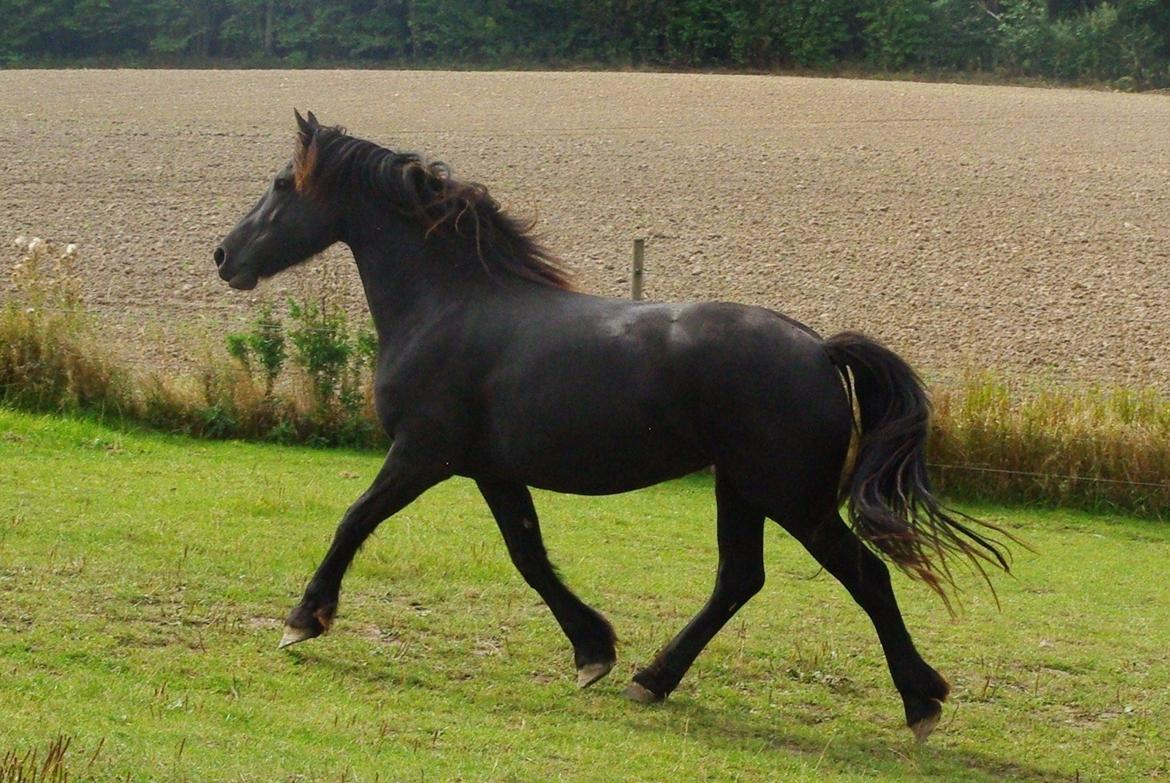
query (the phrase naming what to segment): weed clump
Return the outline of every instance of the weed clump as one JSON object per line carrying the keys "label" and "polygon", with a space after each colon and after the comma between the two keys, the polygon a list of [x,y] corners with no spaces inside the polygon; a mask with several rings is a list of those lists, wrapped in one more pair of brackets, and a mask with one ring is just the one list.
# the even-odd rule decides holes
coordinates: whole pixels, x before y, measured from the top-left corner
{"label": "weed clump", "polygon": [[227,335],[224,353],[204,359],[191,377],[175,380],[159,374],[134,373],[118,365],[103,349],[85,307],[76,270],[78,247],[22,237],[15,244],[21,258],[11,269],[11,296],[0,309],[0,404],[35,411],[88,414],[144,424],[165,431],[210,438],[264,439],[278,442],[365,447],[385,445],[374,418],[370,389],[376,339],[371,328],[351,326],[345,312],[324,302],[287,302],[287,325],[270,304],[262,305],[246,331]]}
{"label": "weed clump", "polygon": [[[372,328],[352,326],[344,310],[332,307],[324,300],[300,302],[290,299],[287,303],[287,323],[277,316],[270,304],[263,305],[247,331],[227,336],[227,352],[236,360],[238,372],[203,377],[204,398],[228,417],[241,399],[250,400],[244,411],[249,419],[248,432],[273,441],[364,446],[380,443],[370,392],[377,342]],[[252,383],[252,389],[239,388],[240,383]]]}
{"label": "weed clump", "polygon": [[271,397],[288,355],[281,322],[274,314],[271,303],[266,302],[261,304],[250,332],[230,334],[226,339],[227,352],[251,375],[258,370],[263,380],[265,397]]}

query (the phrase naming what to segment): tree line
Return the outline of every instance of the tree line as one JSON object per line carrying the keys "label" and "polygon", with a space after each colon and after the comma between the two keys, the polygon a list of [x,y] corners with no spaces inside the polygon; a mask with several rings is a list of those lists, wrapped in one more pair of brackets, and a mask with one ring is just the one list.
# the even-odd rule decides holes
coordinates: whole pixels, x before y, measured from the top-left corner
{"label": "tree line", "polygon": [[772,69],[780,68],[975,71],[1061,80],[1107,82],[1126,88],[1170,85],[1170,3],[1165,0],[670,0],[0,0],[0,62],[9,67],[80,62],[132,65],[205,65],[220,62],[291,67],[338,63],[395,66],[564,66],[577,64],[687,68]]}

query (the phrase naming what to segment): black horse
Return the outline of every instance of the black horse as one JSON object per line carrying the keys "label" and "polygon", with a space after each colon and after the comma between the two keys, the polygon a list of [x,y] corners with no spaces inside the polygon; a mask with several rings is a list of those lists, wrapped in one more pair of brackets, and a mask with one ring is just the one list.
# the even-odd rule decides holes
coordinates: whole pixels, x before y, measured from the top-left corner
{"label": "black horse", "polygon": [[[374,398],[379,419],[393,444],[376,479],[344,515],[327,554],[287,619],[281,647],[321,635],[334,622],[342,577],[358,549],[379,524],[437,483],[457,474],[474,479],[498,523],[512,560],[527,583],[543,597],[572,645],[581,688],[608,674],[616,659],[614,632],[607,620],[563,585],[547,558],[529,487],[584,494],[620,493],[714,466],[719,560],[713,593],[701,612],[635,676],[626,693],[638,701],[660,701],[674,689],[706,643],[764,583],[763,533],[766,516],[783,526],[840,582],[873,620],[910,727],[921,741],[936,725],[950,686],[916,651],[898,609],[887,568],[871,547],[945,597],[954,554],[1007,569],[1004,548],[964,516],[944,511],[930,491],[924,456],[930,403],[912,369],[892,352],[858,333],[824,338],[789,318],[761,308],[722,303],[656,304],[602,298],[570,291],[563,267],[531,237],[530,226],[506,215],[481,185],[456,180],[444,165],[380,147],[299,115],[294,157],[213,254],[221,278],[243,290],[341,241],[354,255],[379,338]],[[854,429],[860,434],[851,467],[847,464]],[[841,500],[847,500],[850,525],[838,514]]]}

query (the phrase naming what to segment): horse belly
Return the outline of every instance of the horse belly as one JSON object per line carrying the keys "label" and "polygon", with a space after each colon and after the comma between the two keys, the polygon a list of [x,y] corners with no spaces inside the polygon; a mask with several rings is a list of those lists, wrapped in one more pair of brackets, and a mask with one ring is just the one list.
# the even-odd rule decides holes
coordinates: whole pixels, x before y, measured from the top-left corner
{"label": "horse belly", "polygon": [[711,463],[693,435],[687,414],[670,401],[632,398],[616,401],[598,402],[588,405],[559,405],[554,407],[512,411],[497,419],[482,453],[487,458],[484,467],[500,477],[513,479],[538,488],[577,494],[611,494],[640,488],[696,471]]}

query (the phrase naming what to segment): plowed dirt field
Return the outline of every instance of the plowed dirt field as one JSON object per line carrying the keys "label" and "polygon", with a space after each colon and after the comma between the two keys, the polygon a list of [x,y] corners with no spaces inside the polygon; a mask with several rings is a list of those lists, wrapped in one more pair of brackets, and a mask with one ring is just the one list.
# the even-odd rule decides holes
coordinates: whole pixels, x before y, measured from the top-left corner
{"label": "plowed dirt field", "polygon": [[394,148],[416,150],[451,164],[459,176],[484,182],[511,211],[538,216],[543,238],[576,269],[582,290],[625,296],[633,238],[647,239],[646,292],[654,299],[723,299],[761,304],[784,311],[826,334],[848,328],[871,332],[920,365],[929,378],[952,379],[964,367],[990,367],[1027,383],[1073,385],[1119,382],[1170,387],[1170,97],[1086,91],[754,76],[623,73],[472,73],[359,71],[2,71],[0,75],[0,232],[12,262],[11,238],[34,235],[79,245],[87,298],[119,351],[140,363],[182,369],[200,349],[247,319],[256,299],[325,289],[360,311],[363,299],[347,253],[337,250],[249,293],[232,292],[215,276],[211,250],[259,195],[291,149],[294,105]]}

